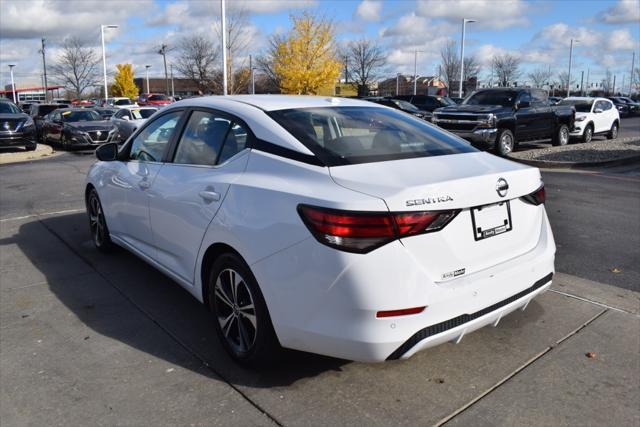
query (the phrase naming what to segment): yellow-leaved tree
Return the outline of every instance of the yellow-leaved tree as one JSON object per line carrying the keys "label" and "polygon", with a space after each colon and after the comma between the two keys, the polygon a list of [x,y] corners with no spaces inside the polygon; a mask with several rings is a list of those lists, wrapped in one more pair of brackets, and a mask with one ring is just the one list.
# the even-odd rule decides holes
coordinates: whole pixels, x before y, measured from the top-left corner
{"label": "yellow-leaved tree", "polygon": [[287,36],[279,42],[274,54],[274,71],[279,80],[282,93],[311,95],[319,93],[323,88],[332,87],[336,83],[341,71],[341,65],[337,58],[335,40],[335,29],[331,21],[305,11],[301,16],[291,16],[293,27]]}
{"label": "yellow-leaved tree", "polygon": [[117,64],[117,72],[114,78],[115,81],[111,88],[111,92],[113,96],[120,97],[134,98],[137,97],[139,92],[137,87],[134,83],[134,76],[132,64]]}

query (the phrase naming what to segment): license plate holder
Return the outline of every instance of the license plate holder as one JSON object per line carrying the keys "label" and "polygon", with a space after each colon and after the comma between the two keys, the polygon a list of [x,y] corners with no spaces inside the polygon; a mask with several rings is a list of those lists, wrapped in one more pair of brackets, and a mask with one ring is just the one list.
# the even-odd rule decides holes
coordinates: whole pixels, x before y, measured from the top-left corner
{"label": "license plate holder", "polygon": [[481,240],[508,232],[513,229],[509,201],[505,201],[497,203],[471,208],[471,216],[475,241]]}

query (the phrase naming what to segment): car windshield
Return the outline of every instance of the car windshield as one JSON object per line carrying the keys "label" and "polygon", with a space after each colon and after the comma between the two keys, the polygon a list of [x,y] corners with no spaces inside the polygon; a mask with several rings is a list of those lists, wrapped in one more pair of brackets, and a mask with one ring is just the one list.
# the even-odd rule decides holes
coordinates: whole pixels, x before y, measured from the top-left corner
{"label": "car windshield", "polygon": [[576,100],[567,99],[560,101],[558,105],[563,105],[574,106],[577,112],[590,112],[593,104],[593,100]]}
{"label": "car windshield", "polygon": [[133,109],[135,110],[131,110],[131,114],[132,114],[134,119],[147,119],[152,115],[158,110],[152,109]]}
{"label": "car windshield", "polygon": [[374,107],[330,107],[291,109],[268,112],[269,116],[284,128],[308,148],[327,166],[334,166],[421,157],[426,157],[474,152],[477,150],[464,141],[425,122],[396,110]]}
{"label": "car windshield", "polygon": [[396,100],[393,102],[396,102],[399,107],[405,110],[413,112],[419,112],[419,109],[412,104],[406,101],[400,100]]}
{"label": "car windshield", "polygon": [[0,102],[0,113],[7,114],[19,114],[23,112],[16,106],[13,103],[9,102]]}
{"label": "car windshield", "polygon": [[114,105],[131,105],[134,103],[129,99],[117,99],[119,100],[115,100]]}
{"label": "car windshield", "polygon": [[165,95],[152,95],[148,97],[148,100],[153,101],[163,101],[168,100],[168,97]]}
{"label": "car windshield", "polygon": [[517,91],[504,91],[488,90],[486,91],[479,91],[464,100],[462,104],[473,105],[498,105],[506,107],[510,107],[514,105],[517,97]]}
{"label": "car windshield", "polygon": [[448,97],[437,97],[436,99],[440,102],[446,106],[452,105],[456,105],[456,104],[453,100]]}
{"label": "car windshield", "polygon": [[40,116],[44,116],[53,111],[59,108],[64,108],[60,105],[40,105],[37,111],[38,111],[37,115]]}
{"label": "car windshield", "polygon": [[65,122],[74,122],[91,121],[95,121],[102,120],[100,115],[94,111],[90,110],[85,110],[81,111],[68,111],[62,112],[62,120]]}

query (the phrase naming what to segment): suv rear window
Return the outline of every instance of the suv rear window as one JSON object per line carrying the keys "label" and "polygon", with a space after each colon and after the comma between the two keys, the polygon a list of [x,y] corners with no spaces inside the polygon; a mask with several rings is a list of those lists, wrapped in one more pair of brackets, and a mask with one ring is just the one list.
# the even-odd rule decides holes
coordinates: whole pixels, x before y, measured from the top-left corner
{"label": "suv rear window", "polygon": [[420,157],[427,157],[474,152],[477,150],[461,139],[445,132],[419,119],[398,111],[374,107],[323,107],[319,108],[307,108],[273,111],[266,113],[308,148],[327,166],[333,166]]}

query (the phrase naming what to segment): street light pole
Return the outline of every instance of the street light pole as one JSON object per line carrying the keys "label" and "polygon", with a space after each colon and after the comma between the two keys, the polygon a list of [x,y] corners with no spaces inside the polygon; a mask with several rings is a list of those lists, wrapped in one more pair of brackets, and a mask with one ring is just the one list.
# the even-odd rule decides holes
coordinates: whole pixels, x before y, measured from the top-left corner
{"label": "street light pole", "polygon": [[565,96],[570,97],[571,77],[572,57],[572,53],[574,40],[577,44],[580,40],[575,40],[572,38],[570,42],[570,52],[569,63],[567,83],[567,95]]}
{"label": "street light pole", "polygon": [[464,18],[462,26],[461,49],[460,72],[459,93],[459,97],[462,98],[463,89],[464,69],[464,52],[465,34],[466,24],[469,23],[477,22],[476,20]]}
{"label": "street light pole", "polygon": [[255,85],[254,72],[254,68],[252,64],[252,55],[249,55],[250,68],[251,84],[251,94],[255,94]]}
{"label": "street light pole", "polygon": [[221,0],[221,21],[222,43],[222,48],[223,70],[223,95],[227,95],[227,52],[226,29],[225,4],[225,0]]}
{"label": "street light pole", "polygon": [[16,97],[16,90],[14,80],[13,68],[17,65],[13,64],[9,64],[11,79],[11,83],[13,99],[14,104],[17,104]]}
{"label": "street light pole", "polygon": [[149,80],[149,76],[148,71],[151,66],[152,65],[145,65],[146,77],[146,84],[147,88],[146,93],[149,94],[150,92]]}
{"label": "street light pole", "polygon": [[400,95],[399,94],[399,81],[400,73],[397,73],[396,80],[396,96]]}
{"label": "street light pole", "polygon": [[175,102],[175,90],[174,85],[173,68],[173,64],[170,64],[171,88],[171,95]]}
{"label": "street light pole", "polygon": [[633,87],[634,70],[635,62],[635,52],[633,52],[632,58],[632,62],[630,78],[629,87],[629,96],[631,96]]}
{"label": "street light pole", "polygon": [[414,53],[414,80],[413,91],[413,95],[416,95],[417,93],[417,55],[418,51],[416,50]]}
{"label": "street light pole", "polygon": [[169,96],[169,85],[167,69],[166,54],[166,50],[167,46],[166,44],[162,44],[160,49],[158,53],[163,56],[164,67],[165,77],[165,95]]}
{"label": "street light pole", "polygon": [[118,28],[118,25],[101,25],[101,35],[102,47],[103,65],[104,87],[104,97],[105,105],[107,100],[108,96],[107,75],[106,66],[106,54],[105,50],[104,31],[105,28]]}

